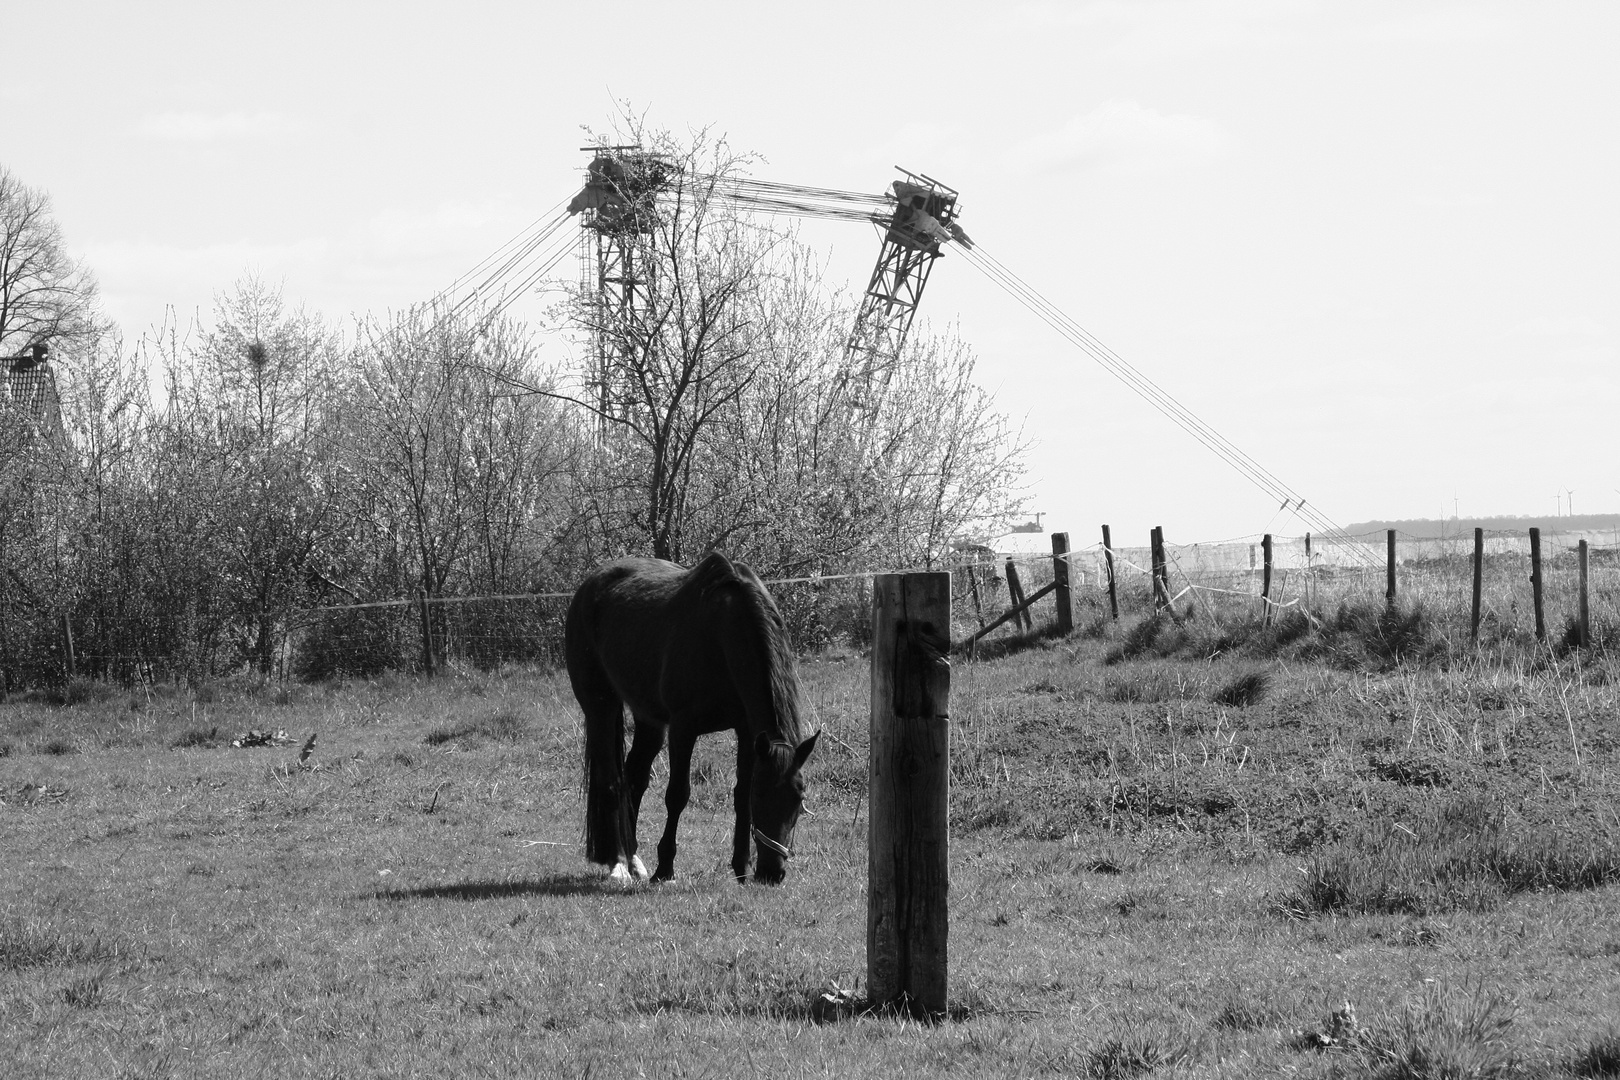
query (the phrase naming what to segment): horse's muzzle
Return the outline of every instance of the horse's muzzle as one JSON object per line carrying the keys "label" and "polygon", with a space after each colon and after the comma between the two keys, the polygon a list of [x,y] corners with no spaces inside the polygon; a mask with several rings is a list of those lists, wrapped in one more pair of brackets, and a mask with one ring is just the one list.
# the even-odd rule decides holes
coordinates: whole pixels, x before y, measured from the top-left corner
{"label": "horse's muzzle", "polygon": [[754,876],[755,880],[770,884],[780,884],[785,877],[786,862],[792,855],[792,850],[766,835],[755,826],[750,825],[752,836],[761,851],[762,856],[767,853],[775,856],[778,860],[774,866],[768,865],[768,861],[762,858],[756,864]]}

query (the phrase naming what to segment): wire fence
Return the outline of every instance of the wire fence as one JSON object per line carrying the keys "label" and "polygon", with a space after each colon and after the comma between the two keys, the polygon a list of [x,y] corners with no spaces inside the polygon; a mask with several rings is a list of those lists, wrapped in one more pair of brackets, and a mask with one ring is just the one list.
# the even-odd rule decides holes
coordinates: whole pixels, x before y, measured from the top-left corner
{"label": "wire fence", "polygon": [[[169,628],[151,617],[36,613],[28,625],[0,625],[0,666],[6,690],[86,678],[124,683],[199,682],[240,673],[309,680],[465,669],[493,670],[509,664],[561,664],[564,617],[571,593],[547,592],[488,596],[412,597],[292,611],[253,627],[194,623]],[[1057,595],[1050,590],[1028,607],[1028,620],[1008,616],[1016,605],[1014,580],[1025,598],[1049,589],[1059,560],[1067,567],[1072,624],[1095,632],[1111,620],[1141,620],[1168,606],[1173,615],[1229,625],[1301,614],[1312,620],[1331,619],[1339,609],[1389,605],[1384,532],[1354,538],[1359,545],[1314,543],[1304,537],[1272,537],[1270,585],[1267,590],[1263,536],[1240,537],[1216,542],[1163,545],[1167,594],[1155,596],[1151,548],[1091,544],[1055,557],[1050,551],[964,547],[931,568],[952,573],[953,639],[961,641],[1003,619],[994,636],[1053,632]],[[1530,538],[1525,531],[1485,533],[1480,568],[1480,640],[1573,640],[1581,590],[1577,546],[1586,540],[1589,644],[1605,649],[1620,644],[1620,546],[1614,533],[1546,531],[1541,538],[1543,633],[1537,636]],[[1396,535],[1395,605],[1421,610],[1441,633],[1457,641],[1473,637],[1474,539],[1471,535],[1437,538]],[[869,644],[872,579],[884,570],[767,579],[796,646],[803,652]]]}
{"label": "wire fence", "polygon": [[[1232,623],[1280,617],[1293,610],[1319,621],[1341,610],[1390,605],[1386,530],[1329,545],[1303,537],[1272,536],[1269,592],[1266,586],[1265,537],[1259,534],[1214,542],[1163,545],[1171,609],[1182,616]],[[1613,530],[1540,531],[1542,637],[1556,641],[1573,637],[1580,607],[1581,579],[1578,555],[1582,540],[1587,548],[1586,594],[1591,642],[1601,648],[1620,643],[1620,539]],[[1393,604],[1407,611],[1421,611],[1440,633],[1455,639],[1473,636],[1474,538],[1471,532],[1438,538],[1396,532]],[[1114,618],[1109,598],[1109,553],[1120,620],[1140,619],[1161,608],[1152,588],[1153,554],[1150,547],[1114,546],[1108,552],[1100,542],[1067,554],[1074,623]],[[1480,564],[1480,639],[1537,636],[1529,531],[1484,531]],[[958,624],[992,621],[1007,609],[1004,564],[992,580],[978,582],[979,609],[963,610],[973,590],[955,589]],[[1053,555],[1024,551],[998,554],[999,561],[1012,560],[1027,596],[1051,580]]]}

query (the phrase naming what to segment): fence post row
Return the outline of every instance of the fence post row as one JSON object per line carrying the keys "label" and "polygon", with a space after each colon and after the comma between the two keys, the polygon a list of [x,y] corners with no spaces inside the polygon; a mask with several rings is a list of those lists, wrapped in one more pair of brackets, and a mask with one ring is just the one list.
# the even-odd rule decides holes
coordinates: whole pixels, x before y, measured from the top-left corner
{"label": "fence post row", "polygon": [[1108,594],[1112,619],[1118,620],[1119,614],[1114,558],[1111,545],[1110,525],[1102,524],[1102,540],[1106,566]]}
{"label": "fence post row", "polygon": [[1271,588],[1273,569],[1273,541],[1272,534],[1268,533],[1263,535],[1262,544],[1263,557],[1262,600],[1262,626],[1269,626],[1272,621]]}
{"label": "fence post row", "polygon": [[1070,580],[1069,545],[1067,532],[1054,532],[1051,536],[1057,624],[1057,630],[1060,635],[1066,635],[1072,631],[1073,625]]}
{"label": "fence post row", "polygon": [[868,798],[870,809],[867,924],[868,995],[872,1004],[899,1004],[938,1017],[947,1011],[949,808],[950,577],[948,573],[880,574],[873,579]]}
{"label": "fence post row", "polygon": [[1529,531],[1531,564],[1531,576],[1533,607],[1535,626],[1535,635],[1538,641],[1545,639],[1545,625],[1543,605],[1540,531],[1539,527],[1531,527]]}

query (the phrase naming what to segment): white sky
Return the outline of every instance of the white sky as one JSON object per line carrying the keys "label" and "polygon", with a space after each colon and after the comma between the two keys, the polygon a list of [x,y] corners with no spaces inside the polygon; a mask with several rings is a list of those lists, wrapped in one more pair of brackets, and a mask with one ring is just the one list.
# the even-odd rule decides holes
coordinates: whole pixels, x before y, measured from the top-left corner
{"label": "white sky", "polygon": [[[173,306],[187,317],[248,270],[283,284],[286,298],[332,317],[401,307],[434,294],[579,186],[583,124],[603,128],[624,99],[672,129],[707,125],[768,159],[755,173],[767,179],[877,192],[903,164],[961,189],[961,223],[977,242],[1336,520],[1554,511],[1565,489],[1579,512],[1620,511],[1620,474],[1614,454],[1620,309],[1620,5],[1228,2],[986,4],[510,3],[6,3],[0,19],[0,162],[50,195],[70,246],[97,270],[108,309],[132,340]],[[981,379],[1032,436],[1032,506],[1082,547],[1109,521],[1119,544],[1143,544],[1153,524],[1179,543],[1305,528],[958,259],[949,255],[935,267],[922,312],[936,327],[954,322],[981,355]],[[834,276],[863,285],[878,247],[870,228],[819,223],[804,234],[829,252]]]}

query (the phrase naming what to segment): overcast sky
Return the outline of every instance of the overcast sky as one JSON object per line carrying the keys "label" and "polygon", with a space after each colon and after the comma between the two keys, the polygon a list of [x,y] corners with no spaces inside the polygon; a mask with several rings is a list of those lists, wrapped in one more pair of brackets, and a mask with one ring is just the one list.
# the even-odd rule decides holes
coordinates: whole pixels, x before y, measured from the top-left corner
{"label": "overcast sky", "polygon": [[[108,311],[133,339],[173,307],[188,318],[247,271],[282,284],[287,299],[332,317],[402,307],[433,295],[580,185],[582,125],[602,129],[626,100],[662,127],[708,126],[765,158],[755,175],[790,182],[877,192],[905,165],[960,189],[962,226],[985,249],[1338,522],[1460,514],[1551,514],[1571,490],[1577,512],[1620,511],[1617,351],[1620,309],[1620,5],[1227,2],[988,4],[466,3],[54,3],[8,3],[0,27],[0,164],[51,195],[69,245],[97,271]],[[981,379],[1031,438],[1031,506],[1083,547],[1109,521],[1118,543],[1142,543],[1156,523],[1173,543],[1306,528],[1012,301],[964,260],[948,253],[934,270],[921,316],[938,328],[954,323],[979,354]],[[821,224],[805,229],[839,279],[863,285],[879,245],[870,227]]]}

